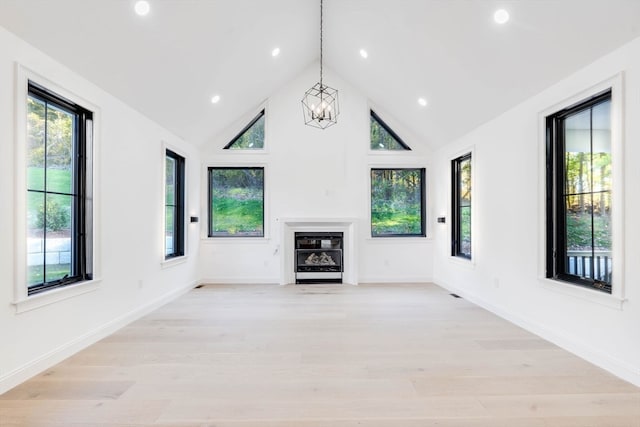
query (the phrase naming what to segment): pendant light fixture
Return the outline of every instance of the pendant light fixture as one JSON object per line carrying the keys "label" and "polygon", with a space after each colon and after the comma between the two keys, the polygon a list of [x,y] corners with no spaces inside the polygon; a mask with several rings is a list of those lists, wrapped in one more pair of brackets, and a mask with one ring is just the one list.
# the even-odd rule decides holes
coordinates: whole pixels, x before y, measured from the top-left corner
{"label": "pendant light fixture", "polygon": [[338,96],[338,90],[327,86],[323,82],[323,0],[320,0],[320,81],[307,91],[302,100],[304,119],[306,125],[313,126],[322,129],[326,128],[337,123],[337,116],[339,115]]}

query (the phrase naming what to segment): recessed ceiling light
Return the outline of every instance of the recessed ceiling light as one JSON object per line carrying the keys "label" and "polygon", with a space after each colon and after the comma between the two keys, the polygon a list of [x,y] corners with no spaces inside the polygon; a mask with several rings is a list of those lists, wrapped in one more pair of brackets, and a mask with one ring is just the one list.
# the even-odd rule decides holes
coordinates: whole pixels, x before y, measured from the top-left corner
{"label": "recessed ceiling light", "polygon": [[136,13],[140,16],[144,16],[148,14],[150,10],[150,5],[148,1],[144,0],[141,0],[136,2],[134,8]]}
{"label": "recessed ceiling light", "polygon": [[211,103],[215,104],[219,102],[221,98],[220,95],[214,95],[211,99]]}
{"label": "recessed ceiling light", "polygon": [[426,99],[421,97],[422,98],[418,98],[418,104],[423,107],[426,107],[428,103]]}
{"label": "recessed ceiling light", "polygon": [[509,21],[509,13],[504,9],[498,9],[494,14],[494,21],[499,24],[504,24]]}
{"label": "recessed ceiling light", "polygon": [[360,49],[360,51],[359,52],[361,57],[366,59],[368,56],[368,52],[364,49]]}
{"label": "recessed ceiling light", "polygon": [[273,57],[277,57],[280,53],[280,49],[281,48],[277,47],[273,49],[271,53]]}

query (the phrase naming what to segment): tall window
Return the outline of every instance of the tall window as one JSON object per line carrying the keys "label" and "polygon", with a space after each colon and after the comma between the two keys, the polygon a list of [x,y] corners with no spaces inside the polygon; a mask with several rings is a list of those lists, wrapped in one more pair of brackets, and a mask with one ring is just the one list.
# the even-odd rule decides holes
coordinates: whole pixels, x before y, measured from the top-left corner
{"label": "tall window", "polygon": [[258,115],[241,130],[239,134],[234,137],[223,149],[240,150],[249,150],[264,149],[264,143],[265,115],[265,110],[262,110]]}
{"label": "tall window", "polygon": [[165,259],[177,257],[184,255],[185,227],[184,215],[185,197],[184,174],[185,176],[185,158],[170,150],[166,150],[165,163]]}
{"label": "tall window", "polygon": [[471,180],[472,176],[471,171],[471,153],[467,154],[452,160],[452,256],[456,256],[471,259],[471,197],[472,185]]}
{"label": "tall window", "polygon": [[209,237],[264,237],[264,167],[211,167],[208,169],[209,175]]}
{"label": "tall window", "polygon": [[612,182],[611,134],[611,91],[609,90],[556,113],[546,118],[547,130],[547,277],[570,282],[611,293],[612,269],[612,249],[611,196]]}
{"label": "tall window", "polygon": [[416,168],[412,169],[371,169],[371,229],[372,237],[417,236],[426,236],[425,217],[425,194],[424,190],[425,174],[425,168]]}
{"label": "tall window", "polygon": [[409,151],[412,149],[372,110],[371,109],[370,114],[370,146],[371,150],[380,150]]}
{"label": "tall window", "polygon": [[92,112],[30,81],[28,85],[27,110],[27,251],[27,282],[29,295],[74,283],[92,279],[92,133],[93,127]]}

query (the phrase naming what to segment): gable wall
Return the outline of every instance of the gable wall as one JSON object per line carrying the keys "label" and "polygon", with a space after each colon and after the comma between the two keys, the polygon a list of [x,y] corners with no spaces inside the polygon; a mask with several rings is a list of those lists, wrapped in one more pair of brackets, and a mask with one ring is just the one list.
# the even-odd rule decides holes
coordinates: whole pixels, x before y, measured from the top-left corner
{"label": "gable wall", "polygon": [[358,269],[360,282],[428,282],[432,276],[432,224],[435,220],[429,208],[427,215],[428,238],[403,238],[371,239],[369,228],[369,173],[371,166],[406,166],[427,168],[427,205],[430,206],[431,175],[429,150],[410,132],[378,111],[384,119],[415,151],[398,154],[369,152],[369,102],[363,95],[329,71],[325,73],[324,83],[339,90],[340,114],[337,125],[321,130],[304,125],[301,101],[304,92],[318,80],[316,63],[299,77],[271,96],[266,103],[266,152],[261,154],[223,150],[223,146],[261,109],[260,105],[246,114],[246,119],[211,141],[204,149],[201,181],[203,186],[201,217],[206,219],[206,167],[218,165],[264,165],[266,169],[266,239],[226,238],[206,239],[207,227],[206,220],[201,223],[201,278],[212,283],[280,283],[281,236],[280,221],[284,218],[354,218],[357,222]]}

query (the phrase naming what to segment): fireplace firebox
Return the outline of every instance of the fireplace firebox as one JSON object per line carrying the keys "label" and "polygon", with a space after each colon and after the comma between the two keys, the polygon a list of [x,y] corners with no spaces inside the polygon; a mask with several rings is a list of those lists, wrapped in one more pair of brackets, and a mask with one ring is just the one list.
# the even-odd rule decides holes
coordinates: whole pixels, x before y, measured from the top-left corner
{"label": "fireplace firebox", "polygon": [[343,271],[343,232],[295,232],[295,275],[297,284],[314,283],[341,283]]}

